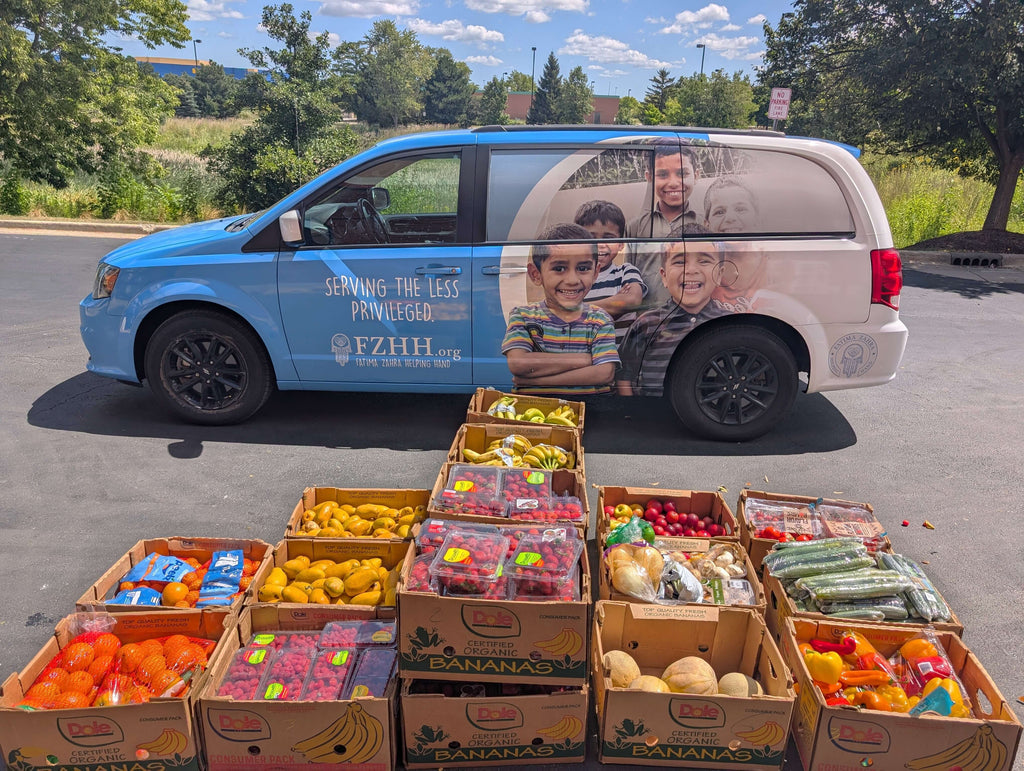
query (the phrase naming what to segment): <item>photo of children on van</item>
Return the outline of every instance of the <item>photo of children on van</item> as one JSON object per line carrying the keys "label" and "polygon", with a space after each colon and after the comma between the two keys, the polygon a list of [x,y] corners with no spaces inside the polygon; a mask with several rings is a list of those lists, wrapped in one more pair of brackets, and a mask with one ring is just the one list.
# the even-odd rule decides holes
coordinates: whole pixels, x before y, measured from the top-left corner
{"label": "photo of children on van", "polygon": [[[533,246],[527,268],[528,279],[543,290],[544,300],[513,308],[501,348],[518,392],[539,394],[548,393],[593,394],[609,392],[619,363],[612,317],[604,310],[585,301],[598,275],[598,245],[593,243],[540,243]],[[577,224],[559,224],[540,234],[539,241],[546,242],[590,240],[592,236],[587,230]]]}
{"label": "photo of children on van", "polygon": [[[756,248],[747,248],[743,243],[728,245],[728,255],[723,258],[717,281],[718,285],[712,296],[715,302],[724,309],[733,312],[744,312],[753,310],[757,291],[765,285],[767,276],[767,259],[763,250]],[[762,229],[757,201],[751,190],[735,176],[723,176],[715,179],[707,188],[704,198],[704,226],[710,233],[753,233]]]}

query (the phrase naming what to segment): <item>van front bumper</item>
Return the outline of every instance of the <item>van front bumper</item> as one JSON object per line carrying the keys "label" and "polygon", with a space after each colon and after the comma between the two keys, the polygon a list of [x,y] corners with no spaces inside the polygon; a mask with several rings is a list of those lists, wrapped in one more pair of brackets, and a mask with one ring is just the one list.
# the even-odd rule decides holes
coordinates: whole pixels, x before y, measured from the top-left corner
{"label": "van front bumper", "polygon": [[80,333],[89,355],[86,369],[99,375],[131,383],[140,383],[134,362],[133,335],[124,329],[124,317],[107,313],[109,298],[95,300],[90,293],[80,302]]}

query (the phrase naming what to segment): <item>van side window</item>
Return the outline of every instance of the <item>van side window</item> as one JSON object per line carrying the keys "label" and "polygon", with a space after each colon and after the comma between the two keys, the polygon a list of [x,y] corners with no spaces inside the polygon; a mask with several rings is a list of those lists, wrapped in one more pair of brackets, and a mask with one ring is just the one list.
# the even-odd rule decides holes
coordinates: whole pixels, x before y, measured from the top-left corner
{"label": "van side window", "polygon": [[306,246],[365,245],[393,243],[414,244],[452,243],[456,240],[460,165],[460,152],[444,153],[393,158],[357,172],[315,199],[304,211],[303,225]]}

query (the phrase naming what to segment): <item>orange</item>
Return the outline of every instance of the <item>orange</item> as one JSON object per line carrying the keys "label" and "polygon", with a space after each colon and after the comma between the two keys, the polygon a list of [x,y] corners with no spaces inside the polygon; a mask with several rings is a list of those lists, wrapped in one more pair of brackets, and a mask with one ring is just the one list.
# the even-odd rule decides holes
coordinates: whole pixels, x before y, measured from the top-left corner
{"label": "orange", "polygon": [[53,709],[67,709],[87,707],[91,704],[88,696],[79,692],[67,691],[55,698],[52,705]]}
{"label": "orange", "polygon": [[91,705],[99,707],[115,705],[121,703],[121,696],[119,692],[105,689],[99,691]]}
{"label": "orange", "polygon": [[106,655],[100,656],[98,655],[89,667],[87,671],[93,678],[94,682],[98,683],[102,681],[113,665],[114,661],[112,655]]}
{"label": "orange", "polygon": [[62,691],[61,687],[54,683],[50,682],[37,683],[31,686],[26,694],[26,698],[36,699],[45,702],[53,699],[59,695]]}
{"label": "orange", "polygon": [[82,670],[86,670],[92,662],[95,656],[95,652],[89,644],[82,642],[76,642],[69,645],[64,648],[60,655],[63,664],[63,668],[71,672]]}
{"label": "orange", "polygon": [[136,584],[134,582],[126,581],[121,581],[118,586],[118,592],[129,591],[136,588]]}
{"label": "orange", "polygon": [[169,582],[164,588],[162,594],[162,604],[166,606],[173,606],[178,602],[184,600],[190,589],[187,585],[181,582]]}
{"label": "orange", "polygon": [[72,672],[69,676],[63,687],[64,692],[72,691],[84,694],[88,694],[94,685],[94,680],[87,670]]}
{"label": "orange", "polygon": [[205,663],[205,654],[199,646],[194,644],[190,644],[180,649],[176,655],[167,661],[167,668],[179,674]]}
{"label": "orange", "polygon": [[143,641],[138,644],[143,653],[143,658],[155,655],[163,655],[163,646],[161,642],[155,638],[151,638]]}
{"label": "orange", "polygon": [[122,698],[122,703],[144,703],[150,701],[152,695],[148,688],[141,686],[133,686],[126,691]]}
{"label": "orange", "polygon": [[113,656],[121,646],[121,641],[116,635],[109,633],[103,633],[92,644],[93,649],[96,657]]}
{"label": "orange", "polygon": [[65,669],[58,667],[53,667],[46,670],[36,679],[35,684],[48,683],[55,683],[60,691],[69,674]]}
{"label": "orange", "polygon": [[189,557],[182,560],[194,568],[199,568],[201,564],[197,558],[193,557]]}
{"label": "orange", "polygon": [[135,644],[129,643],[121,647],[118,651],[116,658],[120,665],[120,671],[126,673],[132,673],[138,666],[144,657],[144,653],[140,646]]}
{"label": "orange", "polygon": [[190,590],[198,590],[201,584],[201,578],[194,572],[190,572],[182,577],[181,583],[185,584]]}
{"label": "orange", "polygon": [[245,557],[243,560],[243,570],[242,575],[249,577],[253,576],[259,567],[258,563]]}
{"label": "orange", "polygon": [[197,589],[191,591],[187,594],[185,598],[185,602],[187,602],[189,607],[195,607],[198,602],[200,598],[200,593]]}
{"label": "orange", "polygon": [[148,685],[156,675],[165,670],[167,666],[163,655],[149,655],[139,665],[134,673],[134,679],[138,684]]}
{"label": "orange", "polygon": [[188,637],[182,634],[173,634],[163,640],[163,652],[165,657],[169,657],[176,650],[191,643]]}
{"label": "orange", "polygon": [[158,697],[180,680],[179,675],[170,669],[165,669],[153,677],[150,686],[154,695]]}
{"label": "orange", "polygon": [[101,690],[110,691],[121,694],[130,687],[134,685],[134,681],[132,680],[131,676],[122,674],[108,674],[106,678],[102,681]]}

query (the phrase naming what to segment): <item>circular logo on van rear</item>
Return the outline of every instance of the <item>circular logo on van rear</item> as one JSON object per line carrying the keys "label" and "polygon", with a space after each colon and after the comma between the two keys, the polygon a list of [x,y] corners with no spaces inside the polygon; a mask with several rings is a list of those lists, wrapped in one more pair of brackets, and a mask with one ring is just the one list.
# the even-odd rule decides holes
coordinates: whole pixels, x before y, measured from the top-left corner
{"label": "circular logo on van rear", "polygon": [[869,371],[877,359],[877,345],[873,338],[868,335],[860,333],[850,333],[837,340],[830,349],[829,358],[829,366],[832,373],[836,376],[846,378],[861,377]]}

